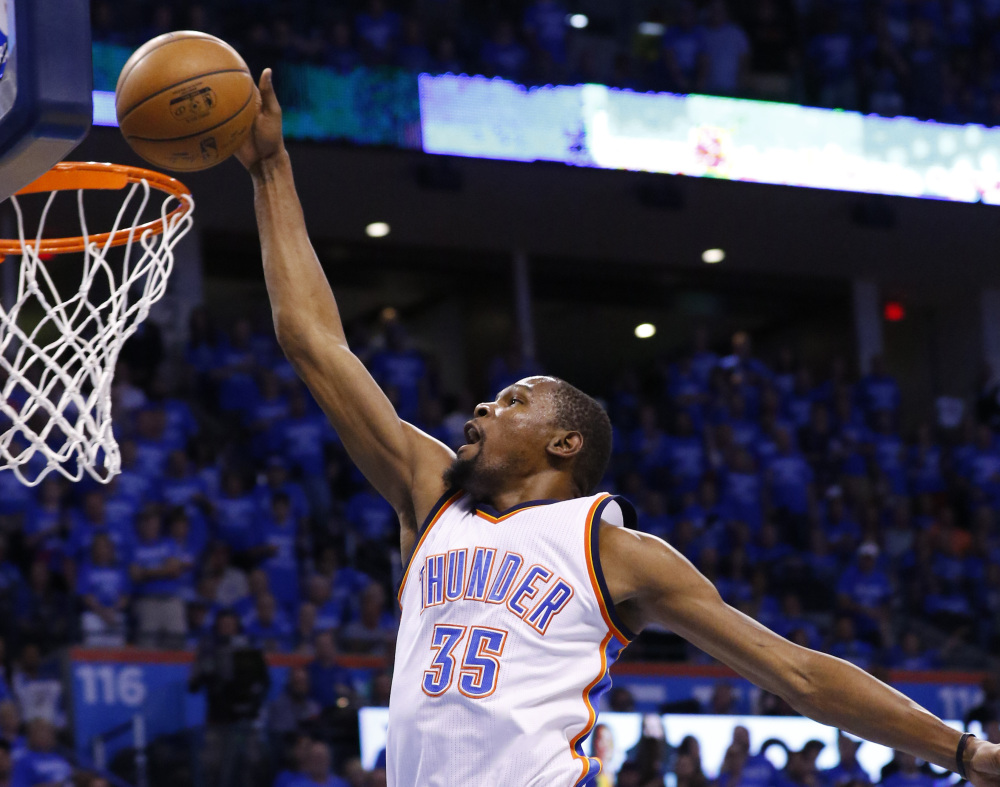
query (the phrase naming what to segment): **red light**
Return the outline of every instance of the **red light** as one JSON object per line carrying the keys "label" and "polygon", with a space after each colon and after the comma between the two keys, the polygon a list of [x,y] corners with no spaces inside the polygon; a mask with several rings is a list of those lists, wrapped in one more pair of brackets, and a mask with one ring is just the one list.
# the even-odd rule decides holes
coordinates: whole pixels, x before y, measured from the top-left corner
{"label": "red light", "polygon": [[905,317],[905,309],[901,303],[893,301],[885,302],[884,309],[884,317],[886,321],[893,322],[897,322],[903,320]]}

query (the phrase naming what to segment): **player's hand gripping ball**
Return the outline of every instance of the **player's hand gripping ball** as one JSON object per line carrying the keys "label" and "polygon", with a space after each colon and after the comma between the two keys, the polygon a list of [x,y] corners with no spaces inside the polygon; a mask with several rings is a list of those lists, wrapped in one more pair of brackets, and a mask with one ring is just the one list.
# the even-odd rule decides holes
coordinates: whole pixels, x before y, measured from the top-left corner
{"label": "player's hand gripping ball", "polygon": [[202,170],[222,162],[241,146],[249,134],[259,110],[260,99],[248,67],[237,51],[221,39],[197,31],[179,31],[158,36],[136,50],[122,69],[116,89],[116,112],[121,131],[134,151],[147,161],[160,168],[177,171]]}

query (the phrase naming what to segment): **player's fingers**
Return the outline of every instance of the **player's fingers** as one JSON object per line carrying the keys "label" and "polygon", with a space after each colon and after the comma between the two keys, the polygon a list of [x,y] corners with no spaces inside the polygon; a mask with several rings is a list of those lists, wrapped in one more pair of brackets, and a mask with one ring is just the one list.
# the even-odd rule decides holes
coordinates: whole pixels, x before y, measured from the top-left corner
{"label": "player's fingers", "polygon": [[266,68],[262,73],[260,81],[260,90],[263,103],[263,107],[266,112],[276,113],[280,112],[280,107],[273,87],[272,72],[271,68]]}

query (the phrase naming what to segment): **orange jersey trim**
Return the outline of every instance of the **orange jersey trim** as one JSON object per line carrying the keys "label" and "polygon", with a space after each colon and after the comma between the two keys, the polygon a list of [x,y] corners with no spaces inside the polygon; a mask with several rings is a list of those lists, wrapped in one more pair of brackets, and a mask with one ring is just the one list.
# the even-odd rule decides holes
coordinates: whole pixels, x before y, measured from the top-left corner
{"label": "orange jersey trim", "polygon": [[431,529],[445,512],[449,508],[461,497],[464,495],[464,491],[460,490],[451,496],[437,511],[428,523],[415,546],[402,579],[397,595],[397,600],[401,608],[402,604],[401,598],[410,572],[420,549]]}
{"label": "orange jersey trim", "polygon": [[[586,777],[590,767],[590,757],[576,753],[576,746],[590,734],[597,720],[597,712],[590,701],[590,693],[604,677],[608,670],[607,659],[607,649],[614,634],[609,632],[605,637],[600,645],[601,667],[598,675],[582,690],[582,698],[588,710],[588,720],[585,726],[570,742],[571,753],[574,759],[581,761],[583,768],[581,775],[574,784],[578,785]],[[600,767],[603,769],[603,762]]]}

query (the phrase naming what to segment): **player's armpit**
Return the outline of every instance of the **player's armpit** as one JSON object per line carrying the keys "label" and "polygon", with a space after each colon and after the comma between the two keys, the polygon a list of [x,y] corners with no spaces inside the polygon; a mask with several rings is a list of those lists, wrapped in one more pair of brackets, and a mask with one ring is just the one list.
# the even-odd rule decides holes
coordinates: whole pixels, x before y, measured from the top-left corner
{"label": "player's armpit", "polygon": [[730,666],[763,688],[788,699],[807,690],[807,684],[797,665],[796,651],[808,652],[775,634],[724,602],[715,588],[686,558],[660,539],[650,535],[620,528],[602,525],[600,543],[602,569],[611,595],[627,623],[636,631],[653,624],[668,628],[715,658]]}
{"label": "player's armpit", "polygon": [[[724,603],[713,585],[681,555],[659,538],[602,524],[600,535],[600,559],[609,591],[619,610],[627,611],[629,627],[638,630],[653,623],[665,626],[764,689],[782,697],[805,716],[951,769],[960,734],[905,696],[851,664],[828,655],[797,646]],[[975,784],[999,783],[995,776]]]}

